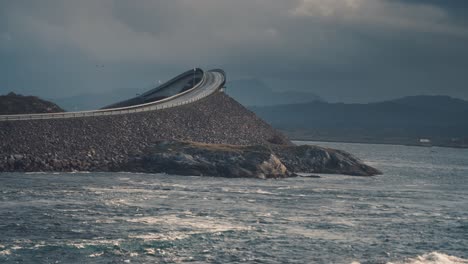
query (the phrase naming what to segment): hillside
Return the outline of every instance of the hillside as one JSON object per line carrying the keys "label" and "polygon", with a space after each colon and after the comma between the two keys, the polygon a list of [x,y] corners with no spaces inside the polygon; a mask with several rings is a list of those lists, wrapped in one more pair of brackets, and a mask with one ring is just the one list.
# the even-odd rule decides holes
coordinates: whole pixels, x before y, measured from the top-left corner
{"label": "hillside", "polygon": [[468,123],[466,119],[468,115],[468,102],[462,100],[444,96],[414,96],[376,103],[362,104],[350,104],[317,102],[276,106],[256,107],[250,107],[254,112],[277,128],[284,131],[291,137],[297,139],[342,141],[409,144],[418,144],[420,138],[430,139],[434,145],[453,146],[465,146],[468,142]]}
{"label": "hillside", "polygon": [[64,110],[57,105],[51,102],[43,100],[37,97],[33,96],[23,96],[12,92],[8,94],[0,96],[0,115],[17,114],[47,113],[64,112]]}

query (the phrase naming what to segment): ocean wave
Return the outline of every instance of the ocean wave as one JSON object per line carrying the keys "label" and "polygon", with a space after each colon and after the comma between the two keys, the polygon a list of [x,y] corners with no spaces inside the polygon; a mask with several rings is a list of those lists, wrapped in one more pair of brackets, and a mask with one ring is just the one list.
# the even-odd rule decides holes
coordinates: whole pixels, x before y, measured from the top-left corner
{"label": "ocean wave", "polygon": [[104,253],[105,252],[98,252],[96,253],[90,254],[89,257],[93,258],[102,256]]}
{"label": "ocean wave", "polygon": [[80,171],[74,170],[70,172],[65,172],[68,174],[89,174],[92,172],[88,171]]}
{"label": "ocean wave", "polygon": [[113,193],[126,193],[130,194],[139,193],[154,193],[155,191],[153,190],[141,188],[122,187],[118,186],[113,186],[115,187],[109,188],[108,188],[86,187],[82,189],[98,194]]}
{"label": "ocean wave", "polygon": [[241,225],[237,225],[226,221],[224,221],[209,217],[198,217],[190,215],[184,215],[182,218],[177,215],[166,215],[164,216],[144,217],[128,219],[128,222],[136,223],[140,223],[152,225],[157,224],[161,224],[174,227],[189,227],[194,229],[210,231],[214,232],[218,232],[234,230],[250,230],[250,227]]}
{"label": "ocean wave", "polygon": [[265,191],[261,189],[256,189],[254,190],[250,189],[246,189],[240,188],[240,189],[223,187],[220,189],[224,192],[233,193],[250,194],[254,194],[273,195],[277,195],[271,192]]}
{"label": "ocean wave", "polygon": [[0,251],[0,256],[12,255],[11,254],[11,250],[7,249]]}
{"label": "ocean wave", "polygon": [[113,239],[115,240],[109,239],[103,239],[99,240],[87,240],[71,241],[65,245],[79,249],[83,249],[92,246],[118,246],[122,243],[123,239]]}
{"label": "ocean wave", "polygon": [[191,235],[194,234],[198,234],[195,232],[170,232],[168,233],[152,233],[133,235],[129,235],[129,238],[137,239],[141,239],[145,241],[169,241],[182,240],[187,238]]}
{"label": "ocean wave", "polygon": [[389,262],[386,264],[468,264],[468,260],[466,259],[459,258],[454,256],[447,255],[443,253],[435,252],[430,252],[432,253],[425,254],[421,256],[418,256],[414,258],[410,258],[406,260],[399,262]]}

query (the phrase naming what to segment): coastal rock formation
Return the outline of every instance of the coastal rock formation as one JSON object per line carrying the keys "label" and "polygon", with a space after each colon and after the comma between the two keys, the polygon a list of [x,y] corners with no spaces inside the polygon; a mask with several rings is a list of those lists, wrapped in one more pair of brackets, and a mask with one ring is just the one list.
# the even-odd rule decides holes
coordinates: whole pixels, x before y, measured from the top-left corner
{"label": "coastal rock formation", "polygon": [[348,153],[339,150],[327,149],[315,146],[257,145],[244,146],[220,144],[211,144],[177,141],[160,141],[153,143],[140,153],[123,155],[116,158],[96,155],[96,151],[92,151],[84,158],[62,158],[50,156],[44,158],[18,154],[9,156],[0,161],[0,171],[124,171],[133,172],[164,173],[182,175],[225,177],[237,178],[241,177],[252,178],[280,178],[293,177],[298,173],[329,173],[359,176],[370,176],[380,174],[378,170],[366,165]]}
{"label": "coastal rock formation", "polygon": [[149,172],[158,173],[162,172],[181,175],[203,175],[229,177],[272,178],[280,178],[298,176],[294,173],[319,173],[342,174],[357,176],[371,176],[381,174],[379,170],[367,165],[347,152],[315,146],[306,145],[300,146],[271,145],[263,145],[241,146],[214,144],[205,144],[189,142],[163,141],[155,144],[146,150],[143,155],[131,158],[128,163],[123,164],[122,169],[138,172]]}
{"label": "coastal rock formation", "polygon": [[33,96],[23,96],[12,92],[8,94],[0,96],[0,115],[21,114],[49,113],[65,112],[64,110],[57,105],[51,102],[43,100],[37,97]]}
{"label": "coastal rock formation", "polygon": [[159,173],[164,172],[169,174],[186,175],[201,175],[227,177],[266,178],[278,178],[291,177],[296,175],[289,171],[279,159],[268,147],[259,145],[253,146],[243,146],[212,144],[207,144],[188,142],[161,141],[152,146],[141,156],[131,158],[128,163],[122,165],[122,169],[129,171]]}
{"label": "coastal rock formation", "polygon": [[273,146],[273,151],[280,159],[289,170],[294,172],[309,173],[342,174],[356,176],[372,176],[382,174],[382,172],[372,167],[365,164],[360,160],[349,153],[341,150],[332,149],[309,145],[302,145],[300,146]]}

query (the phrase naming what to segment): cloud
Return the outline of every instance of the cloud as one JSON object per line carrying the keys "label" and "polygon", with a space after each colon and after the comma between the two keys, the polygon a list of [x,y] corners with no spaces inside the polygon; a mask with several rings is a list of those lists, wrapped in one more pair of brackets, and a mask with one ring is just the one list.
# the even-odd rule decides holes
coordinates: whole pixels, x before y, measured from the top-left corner
{"label": "cloud", "polygon": [[[423,67],[429,72],[453,72],[466,66],[467,52],[460,49],[468,42],[468,31],[464,27],[466,19],[454,18],[451,13],[439,5],[389,0],[247,0],[231,1],[209,0],[134,1],[118,0],[101,0],[59,1],[55,0],[31,1],[16,0],[0,3],[0,55],[10,58],[0,63],[0,68],[28,70],[37,86],[47,90],[71,78],[71,72],[78,72],[91,83],[101,83],[107,87],[137,80],[154,78],[148,73],[143,77],[141,71],[146,67],[155,72],[168,72],[192,67],[198,65],[205,67],[224,67],[236,78],[244,77],[298,79],[348,79],[370,78],[376,75],[387,78],[401,73],[402,66],[417,76]],[[55,60],[54,64],[45,61],[43,70],[50,74],[62,67],[68,70],[59,73],[62,82],[34,78],[33,64],[39,60]],[[109,68],[109,74],[93,73],[88,67],[96,63],[105,63]],[[0,85],[15,87],[21,82],[15,77],[5,77],[7,81],[0,79]],[[114,82],[102,80],[111,76],[115,78]],[[442,67],[440,62],[449,62]]]}
{"label": "cloud", "polygon": [[[287,5],[278,0],[232,1],[200,0],[196,1],[179,0],[165,1],[142,0],[137,3],[127,1],[94,1],[90,0],[57,2],[48,0],[40,3],[50,8],[37,13],[24,7],[16,9],[10,17],[17,30],[28,31],[32,38],[48,47],[66,44],[77,48],[93,57],[103,60],[157,60],[163,63],[179,62],[183,60],[194,62],[200,57],[214,59],[212,50],[216,51],[218,59],[231,58],[235,54],[266,52],[270,55],[296,49],[298,57],[305,56],[301,49],[301,43],[322,53],[325,48],[338,48],[328,42],[343,38],[346,42],[346,30],[368,30],[368,32],[386,30],[401,30],[405,32],[422,32],[463,36],[467,36],[467,30],[452,24],[446,12],[438,7],[426,5],[412,5],[382,0],[312,0],[288,1]],[[248,46],[254,51],[243,50]]]}
{"label": "cloud", "polygon": [[468,36],[468,32],[464,27],[458,26],[453,24],[446,10],[436,6],[424,4],[409,4],[402,2],[382,0],[301,0],[300,4],[291,10],[291,14],[295,16],[314,17],[330,22],[345,24],[353,24],[357,26],[365,26],[383,29],[388,29],[408,31],[414,31],[446,34],[460,36]]}

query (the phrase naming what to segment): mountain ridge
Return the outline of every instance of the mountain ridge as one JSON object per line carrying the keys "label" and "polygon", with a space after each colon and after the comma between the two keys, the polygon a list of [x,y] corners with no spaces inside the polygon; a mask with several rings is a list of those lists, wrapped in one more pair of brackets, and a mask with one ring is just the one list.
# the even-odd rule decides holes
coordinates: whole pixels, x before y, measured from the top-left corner
{"label": "mountain ridge", "polygon": [[246,106],[264,106],[285,104],[292,103],[302,103],[314,101],[324,101],[319,96],[311,92],[289,90],[291,91],[275,91],[272,89],[262,81],[258,79],[244,79],[240,80],[235,80],[228,83],[226,91],[228,95],[232,97],[239,102]]}
{"label": "mountain ridge", "polygon": [[250,107],[251,110],[275,127],[285,132],[292,138],[298,139],[385,143],[418,144],[419,138],[430,139],[435,145],[454,146],[465,146],[468,141],[468,123],[466,119],[468,112],[468,102],[463,100],[446,96],[410,96],[386,101],[363,104],[355,104],[316,102],[271,106]]}

